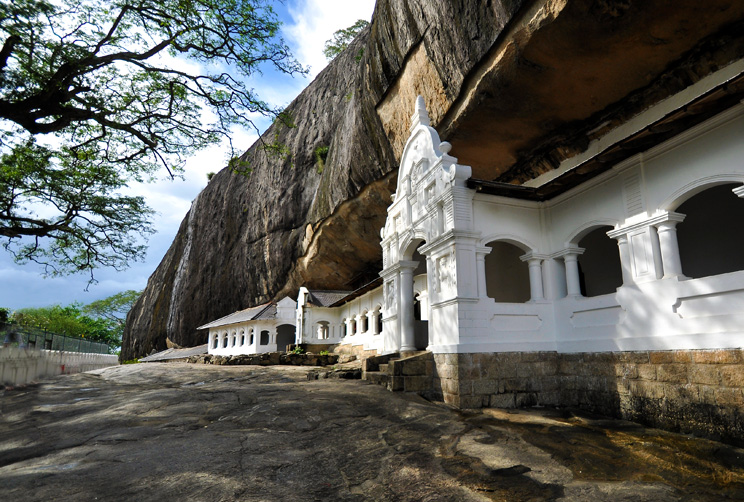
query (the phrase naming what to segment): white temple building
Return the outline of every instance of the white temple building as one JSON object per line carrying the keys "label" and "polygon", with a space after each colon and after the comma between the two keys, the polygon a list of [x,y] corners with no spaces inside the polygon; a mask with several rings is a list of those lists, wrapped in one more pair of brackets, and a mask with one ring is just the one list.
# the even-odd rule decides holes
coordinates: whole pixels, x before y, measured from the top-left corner
{"label": "white temple building", "polygon": [[647,151],[628,158],[585,183],[547,200],[529,200],[521,195],[581,166],[587,159],[662,119],[670,111],[687,105],[744,69],[741,61],[709,76],[593,142],[587,151],[562,163],[561,168],[518,187],[471,179],[471,169],[449,154],[454,148],[431,127],[422,97],[417,100],[409,137],[400,164],[397,189],[382,234],[383,259],[382,285],[377,281],[359,292],[300,290],[297,301],[288,299],[247,309],[199,327],[209,330],[209,352],[216,354],[258,353],[281,349],[291,343],[359,345],[382,354],[426,350],[437,354],[530,351],[585,352],[727,348],[744,346],[744,124],[744,105],[740,103]]}
{"label": "white temple building", "polygon": [[[484,353],[528,351],[586,352],[728,348],[744,346],[744,111],[741,103],[649,150],[630,157],[588,181],[549,200],[534,201],[508,195],[535,188],[581,166],[586,159],[661,119],[669,110],[685,106],[742,70],[740,62],[703,80],[594,142],[584,154],[565,161],[560,169],[518,187],[471,180],[471,169],[449,154],[454,146],[442,141],[431,126],[421,97],[417,102],[410,135],[401,158],[397,189],[382,235],[384,265],[383,352],[426,350],[436,353]],[[418,320],[428,320],[428,338],[422,337]],[[419,301],[426,311],[419,316],[415,308]],[[488,194],[490,188],[505,195]]]}

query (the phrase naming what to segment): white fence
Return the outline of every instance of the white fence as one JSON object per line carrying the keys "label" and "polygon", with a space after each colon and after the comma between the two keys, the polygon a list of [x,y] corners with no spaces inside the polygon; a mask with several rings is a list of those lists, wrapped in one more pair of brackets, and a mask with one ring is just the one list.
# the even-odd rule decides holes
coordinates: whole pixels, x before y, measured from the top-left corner
{"label": "white fence", "polygon": [[14,347],[0,348],[0,384],[13,385],[22,385],[32,381],[62,374],[69,374],[82,372],[118,365],[118,356],[107,354],[84,353],[26,349]]}

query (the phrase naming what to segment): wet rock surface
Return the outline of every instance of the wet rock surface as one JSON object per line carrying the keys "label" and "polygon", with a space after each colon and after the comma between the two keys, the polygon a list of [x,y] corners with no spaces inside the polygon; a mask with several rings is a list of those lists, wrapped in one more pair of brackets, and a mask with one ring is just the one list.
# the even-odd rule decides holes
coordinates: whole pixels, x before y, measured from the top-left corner
{"label": "wet rock surface", "polygon": [[0,400],[0,500],[260,500],[546,501],[551,500],[584,501],[699,501],[744,500],[744,450],[718,443],[641,427],[632,423],[578,415],[559,410],[458,412],[412,395],[393,393],[358,380],[328,379],[308,380],[309,367],[214,366],[177,363],[124,365],[91,373],[60,377],[24,389],[5,390]]}

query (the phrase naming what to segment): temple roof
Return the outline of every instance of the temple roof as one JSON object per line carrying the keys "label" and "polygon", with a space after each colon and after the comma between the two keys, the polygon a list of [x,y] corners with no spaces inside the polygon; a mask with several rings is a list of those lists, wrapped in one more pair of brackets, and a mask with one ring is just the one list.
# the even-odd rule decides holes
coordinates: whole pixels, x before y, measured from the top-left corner
{"label": "temple roof", "polygon": [[276,304],[270,302],[258,306],[252,307],[239,311],[233,313],[211,322],[198,327],[197,329],[206,329],[214,327],[224,326],[249,321],[263,319],[272,319],[276,317]]}

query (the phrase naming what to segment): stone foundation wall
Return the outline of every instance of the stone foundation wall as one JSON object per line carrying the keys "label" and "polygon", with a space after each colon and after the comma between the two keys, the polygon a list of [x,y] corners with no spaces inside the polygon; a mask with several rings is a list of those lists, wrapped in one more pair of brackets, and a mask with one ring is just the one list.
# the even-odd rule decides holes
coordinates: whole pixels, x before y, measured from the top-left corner
{"label": "stone foundation wall", "polygon": [[501,407],[509,408],[539,405],[576,407],[587,411],[630,420],[669,430],[699,435],[744,446],[744,349],[722,350],[685,350],[562,354],[550,352],[451,354],[434,354],[435,372],[432,391],[434,396],[460,408]]}

